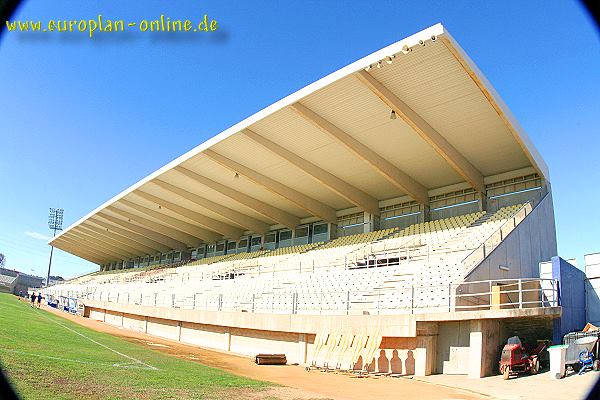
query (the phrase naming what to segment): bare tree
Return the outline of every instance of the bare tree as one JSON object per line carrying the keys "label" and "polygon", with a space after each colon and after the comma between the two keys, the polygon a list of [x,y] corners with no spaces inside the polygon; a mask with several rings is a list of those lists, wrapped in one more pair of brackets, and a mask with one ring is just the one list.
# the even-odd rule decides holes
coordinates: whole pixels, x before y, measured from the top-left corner
{"label": "bare tree", "polygon": [[5,266],[6,260],[6,256],[2,253],[0,253],[0,268],[3,268]]}

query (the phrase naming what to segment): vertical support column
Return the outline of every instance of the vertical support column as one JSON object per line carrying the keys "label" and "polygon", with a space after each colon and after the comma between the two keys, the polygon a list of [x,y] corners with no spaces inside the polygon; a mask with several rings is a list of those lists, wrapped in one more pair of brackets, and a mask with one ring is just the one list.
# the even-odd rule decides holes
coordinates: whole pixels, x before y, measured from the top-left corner
{"label": "vertical support column", "polygon": [[307,356],[308,350],[307,335],[304,333],[299,333],[298,348],[298,363],[302,364],[307,363]]}
{"label": "vertical support column", "polygon": [[436,360],[437,346],[438,324],[435,322],[422,322],[417,324],[417,330],[416,347],[414,352],[415,366],[414,376],[427,376],[432,374],[435,372]]}
{"label": "vertical support column", "polygon": [[479,201],[478,206],[479,204],[478,211],[486,211],[488,207],[488,197],[487,199],[486,193],[482,193],[481,192],[477,193],[477,200]]}
{"label": "vertical support column", "polygon": [[148,334],[148,318],[146,315],[144,318],[144,333]]}
{"label": "vertical support column", "polygon": [[225,350],[229,352],[230,350],[231,352],[231,329],[232,328],[228,327],[225,336]]}
{"label": "vertical support column", "polygon": [[366,233],[374,231],[373,226],[373,214],[368,213],[364,211],[364,217],[363,222],[364,220],[363,228],[363,232]]}
{"label": "vertical support column", "polygon": [[469,378],[479,378],[493,375],[497,373],[498,348],[500,344],[500,322],[496,320],[471,320],[471,327],[469,349],[468,372]]}
{"label": "vertical support column", "polygon": [[177,341],[181,341],[182,322],[183,321],[177,321]]}
{"label": "vertical support column", "polygon": [[417,222],[422,223],[427,222],[431,220],[430,209],[429,205],[420,205],[419,208],[419,213],[420,211],[419,217],[419,221]]}
{"label": "vertical support column", "polygon": [[379,229],[379,217],[373,214],[372,214],[365,212],[364,215],[364,219],[363,232],[366,233],[375,231]]}
{"label": "vertical support column", "polygon": [[328,224],[328,230],[327,241],[333,240],[334,239],[337,237],[337,224],[329,223]]}

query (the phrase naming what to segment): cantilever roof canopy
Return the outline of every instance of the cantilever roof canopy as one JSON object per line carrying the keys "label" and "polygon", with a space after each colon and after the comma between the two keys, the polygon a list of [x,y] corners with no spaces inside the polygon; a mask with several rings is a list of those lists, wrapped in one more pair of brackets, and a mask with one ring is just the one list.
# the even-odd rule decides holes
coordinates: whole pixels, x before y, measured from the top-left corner
{"label": "cantilever roof canopy", "polygon": [[309,216],[335,223],[337,211],[352,208],[378,214],[380,200],[403,197],[427,204],[429,190],[463,182],[480,192],[485,191],[484,177],[529,167],[548,180],[547,167],[539,154],[490,84],[440,23],[353,63],[288,96],[203,143],[122,192],[72,225],[49,243],[61,249],[98,264],[176,249],[184,249],[226,238],[238,239],[244,232],[265,233],[274,225],[293,228]]}

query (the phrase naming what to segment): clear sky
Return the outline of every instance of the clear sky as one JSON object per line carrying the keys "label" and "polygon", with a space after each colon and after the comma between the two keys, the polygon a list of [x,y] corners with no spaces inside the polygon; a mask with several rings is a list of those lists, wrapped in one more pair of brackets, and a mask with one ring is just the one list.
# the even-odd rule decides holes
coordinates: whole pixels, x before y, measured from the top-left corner
{"label": "clear sky", "polygon": [[[549,166],[555,206],[559,251],[563,258],[578,257],[581,266],[583,254],[600,251],[600,213],[596,204],[600,198],[600,44],[597,30],[579,3],[568,1],[370,1],[209,1],[25,0],[14,19],[88,19],[100,14],[111,19],[154,19],[161,15],[198,20],[205,14],[219,22],[218,34],[162,34],[154,33],[98,34],[92,39],[81,33],[18,34],[5,32],[0,43],[0,252],[6,253],[8,266],[45,277],[49,253],[47,219],[48,207],[64,207],[66,227],[135,182],[224,129],[298,89],[374,51],[441,21],[497,89],[539,150]],[[67,277],[94,270],[96,266],[57,250],[52,272]]]}

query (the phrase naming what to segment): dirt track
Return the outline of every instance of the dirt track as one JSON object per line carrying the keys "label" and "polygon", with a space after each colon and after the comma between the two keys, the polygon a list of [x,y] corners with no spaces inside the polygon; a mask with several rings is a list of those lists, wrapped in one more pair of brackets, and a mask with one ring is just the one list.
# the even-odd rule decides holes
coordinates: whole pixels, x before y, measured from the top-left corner
{"label": "dirt track", "polygon": [[378,377],[358,378],[340,374],[316,372],[305,372],[301,366],[256,366],[250,358],[207,349],[120,328],[101,322],[64,313],[51,308],[45,308],[55,314],[97,331],[105,332],[145,346],[151,349],[228,371],[234,374],[259,380],[272,382],[287,387],[270,391],[267,395],[288,399],[303,399],[326,398],[339,400],[408,399],[476,399],[489,398],[475,393],[412,380],[408,378],[392,378]]}

